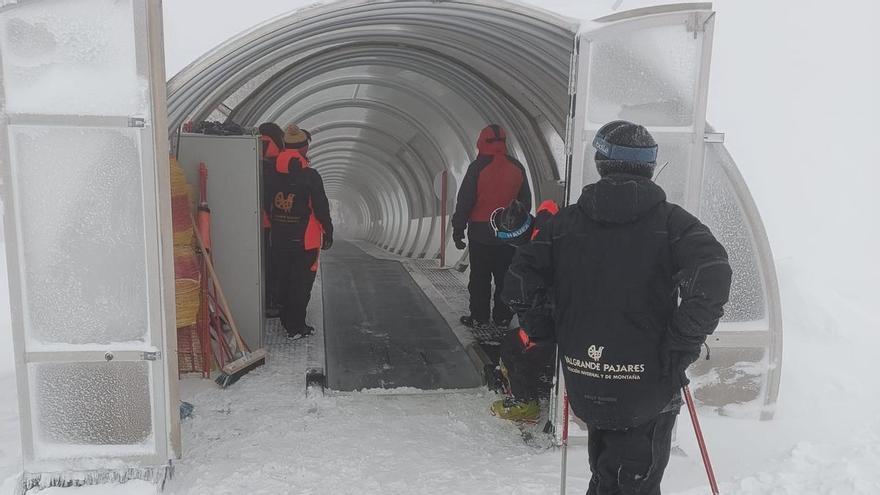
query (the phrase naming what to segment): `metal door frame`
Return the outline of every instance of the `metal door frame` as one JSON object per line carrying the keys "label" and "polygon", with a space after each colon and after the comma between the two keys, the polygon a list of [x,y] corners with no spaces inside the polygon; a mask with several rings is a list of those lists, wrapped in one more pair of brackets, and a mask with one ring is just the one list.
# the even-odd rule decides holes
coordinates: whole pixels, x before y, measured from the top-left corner
{"label": "metal door frame", "polygon": [[[176,371],[177,367],[176,342],[171,331],[175,326],[175,296],[171,217],[170,176],[168,156],[167,118],[161,0],[132,0],[137,72],[148,75],[150,97],[149,116],[95,116],[6,114],[3,69],[0,62],[0,170],[4,175],[3,202],[5,206],[5,229],[13,340],[20,419],[24,484],[40,478],[41,472],[100,471],[93,462],[82,459],[35,458],[35,453],[31,388],[28,371],[28,363],[51,362],[103,362],[107,352],[112,352],[114,361],[152,361],[148,375],[151,389],[152,423],[152,453],[148,455],[106,456],[134,468],[135,476],[162,482],[168,471],[171,457],[179,457],[180,443]],[[19,245],[21,233],[10,146],[10,125],[67,126],[85,128],[140,128],[138,143],[140,155],[143,204],[147,295],[148,339],[143,346],[125,346],[86,344],[77,349],[57,352],[50,349],[29,351],[25,332],[22,278],[24,273]],[[11,4],[2,10],[9,12],[21,4]],[[27,0],[27,6],[36,0]]]}

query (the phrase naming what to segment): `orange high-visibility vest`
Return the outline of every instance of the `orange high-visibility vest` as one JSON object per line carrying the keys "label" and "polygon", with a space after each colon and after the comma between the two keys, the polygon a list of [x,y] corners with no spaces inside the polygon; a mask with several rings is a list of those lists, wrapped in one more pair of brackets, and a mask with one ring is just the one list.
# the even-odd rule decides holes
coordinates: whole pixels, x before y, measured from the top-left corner
{"label": "orange high-visibility vest", "polygon": [[[319,249],[323,241],[323,227],[315,216],[313,211],[311,197],[309,197],[309,206],[310,214],[304,237],[304,250]],[[290,173],[289,167],[292,160],[298,160],[302,169],[309,168],[309,161],[296,149],[284,149],[278,156],[276,160],[276,171],[280,173],[286,174]]]}

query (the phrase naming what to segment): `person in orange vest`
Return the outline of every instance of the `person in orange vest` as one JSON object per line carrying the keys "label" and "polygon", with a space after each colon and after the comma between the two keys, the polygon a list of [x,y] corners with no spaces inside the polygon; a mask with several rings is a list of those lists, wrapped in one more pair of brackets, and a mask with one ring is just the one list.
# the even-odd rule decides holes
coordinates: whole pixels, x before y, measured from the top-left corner
{"label": "person in orange vest", "polygon": [[461,318],[461,322],[468,327],[480,329],[490,329],[490,303],[492,299],[492,282],[494,277],[494,308],[491,314],[494,324],[498,327],[507,329],[512,317],[512,311],[501,299],[505,276],[514,254],[514,247],[507,244],[496,238],[489,222],[492,213],[517,199],[527,210],[531,210],[531,194],[525,169],[516,159],[508,155],[505,130],[493,123],[482,130],[477,141],[478,155],[469,166],[458,192],[455,212],[452,218],[453,239],[457,248],[461,250],[466,247],[464,240],[466,228],[470,247],[470,276],[468,288],[470,297],[470,314]]}
{"label": "person in orange vest", "polygon": [[[262,193],[264,198],[268,194],[266,190],[269,178],[274,169],[277,157],[284,148],[284,132],[276,123],[268,122],[259,125],[258,130],[260,134],[263,187]],[[265,313],[267,317],[278,317],[280,313],[280,306],[275,293],[276,289],[274,277],[275,271],[272,266],[272,262],[269,249],[269,240],[271,225],[267,211],[263,209],[262,214],[262,223],[264,235],[264,250],[263,248],[265,283]]]}
{"label": "person in orange vest", "polygon": [[281,304],[280,316],[282,325],[290,338],[300,338],[313,334],[314,328],[306,324],[306,312],[318,266],[319,249],[329,249],[333,242],[333,225],[331,220],[329,203],[320,174],[310,167],[309,159],[299,150],[308,145],[308,136],[293,123],[285,128],[283,139],[284,147],[276,159],[274,169],[269,177],[264,204],[272,225],[270,237],[270,249],[276,281],[276,296]]}

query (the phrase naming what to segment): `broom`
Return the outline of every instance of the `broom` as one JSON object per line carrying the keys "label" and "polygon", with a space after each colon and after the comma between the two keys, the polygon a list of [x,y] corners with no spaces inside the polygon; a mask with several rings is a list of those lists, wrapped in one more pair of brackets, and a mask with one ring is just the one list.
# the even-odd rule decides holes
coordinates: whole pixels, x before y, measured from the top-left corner
{"label": "broom", "polygon": [[[265,349],[261,348],[251,352],[243,340],[229,308],[228,302],[223,291],[212,262],[209,256],[204,256],[209,275],[214,283],[222,312],[231,329],[241,355],[242,356],[222,366],[220,375],[214,380],[221,388],[225,388],[239,380],[243,376],[253,370],[265,364],[268,353]],[[197,242],[203,251],[207,253],[198,229],[195,229]]]}
{"label": "broom", "polygon": [[265,364],[268,353],[265,349],[258,349],[252,352],[243,340],[230,310],[229,305],[213,265],[210,254],[210,246],[206,245],[205,235],[210,243],[210,210],[207,203],[207,168],[204,163],[200,163],[200,187],[199,222],[193,220],[195,236],[199,247],[204,254],[204,261],[209,275],[214,285],[220,308],[231,329],[241,357],[226,363],[219,363],[221,374],[214,380],[221,388],[225,388],[239,380],[243,376],[253,370]]}

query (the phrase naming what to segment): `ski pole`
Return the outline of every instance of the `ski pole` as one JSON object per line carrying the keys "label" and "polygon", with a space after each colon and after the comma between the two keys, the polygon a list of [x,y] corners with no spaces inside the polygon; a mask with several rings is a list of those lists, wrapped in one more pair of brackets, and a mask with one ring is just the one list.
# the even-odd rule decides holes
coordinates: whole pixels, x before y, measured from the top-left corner
{"label": "ski pole", "polygon": [[560,494],[562,495],[566,495],[567,467],[567,451],[568,443],[569,421],[569,404],[567,391],[565,391],[563,398],[563,417],[562,444]]}
{"label": "ski pole", "polygon": [[702,458],[713,495],[719,495],[719,490],[708,452],[697,415],[695,405],[689,387],[685,384],[682,389],[684,394],[687,405],[701,453]]}

